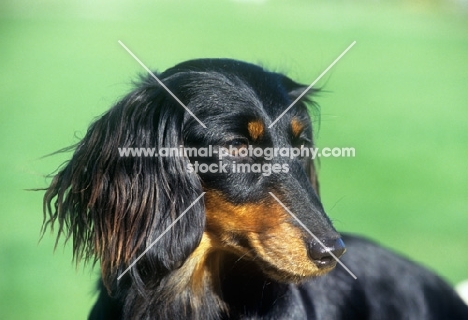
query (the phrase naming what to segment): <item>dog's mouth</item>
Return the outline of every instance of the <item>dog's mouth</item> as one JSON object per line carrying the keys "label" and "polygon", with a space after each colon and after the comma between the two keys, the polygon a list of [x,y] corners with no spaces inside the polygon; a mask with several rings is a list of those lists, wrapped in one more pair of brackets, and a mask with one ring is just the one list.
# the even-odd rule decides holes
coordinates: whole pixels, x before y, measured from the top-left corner
{"label": "dog's mouth", "polygon": [[289,241],[279,241],[273,237],[263,237],[255,232],[248,235],[237,235],[234,237],[230,237],[232,252],[241,259],[255,264],[262,272],[267,277],[278,282],[289,283],[300,283],[310,278],[320,276],[326,274],[336,266],[336,262],[331,256],[317,261],[311,259],[301,239],[289,239]]}
{"label": "dog's mouth", "polygon": [[335,268],[336,262],[328,257],[326,247],[334,250],[339,247],[337,240],[339,235],[335,233],[321,236],[325,241],[324,248],[317,246],[313,240],[300,228],[293,223],[282,206],[276,203],[252,203],[234,204],[226,200],[219,192],[212,191],[207,193],[205,202],[207,219],[206,232],[210,234],[212,238],[216,239],[216,249],[228,253],[234,254],[238,259],[251,262],[268,278],[278,281],[292,283],[301,282],[308,278],[322,275]]}
{"label": "dog's mouth", "polygon": [[320,266],[315,270],[311,272],[308,268],[304,269],[304,272],[300,273],[293,273],[288,269],[280,269],[276,266],[266,261],[261,261],[260,264],[257,260],[257,263],[266,276],[271,279],[279,282],[286,283],[294,283],[298,284],[303,282],[311,278],[318,277],[326,274],[335,268],[336,264],[336,260],[326,265],[328,266],[322,268]]}

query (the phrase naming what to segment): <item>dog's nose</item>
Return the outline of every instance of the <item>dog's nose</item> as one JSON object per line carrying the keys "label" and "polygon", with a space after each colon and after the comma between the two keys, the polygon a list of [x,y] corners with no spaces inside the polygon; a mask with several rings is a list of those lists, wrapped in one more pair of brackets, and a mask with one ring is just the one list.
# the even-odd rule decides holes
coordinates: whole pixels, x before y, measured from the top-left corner
{"label": "dog's nose", "polygon": [[308,254],[309,256],[319,268],[323,268],[328,267],[334,265],[336,261],[332,254],[337,258],[341,257],[345,253],[346,249],[344,243],[341,238],[327,238],[323,239],[320,239],[323,245],[314,240],[310,241],[308,244]]}

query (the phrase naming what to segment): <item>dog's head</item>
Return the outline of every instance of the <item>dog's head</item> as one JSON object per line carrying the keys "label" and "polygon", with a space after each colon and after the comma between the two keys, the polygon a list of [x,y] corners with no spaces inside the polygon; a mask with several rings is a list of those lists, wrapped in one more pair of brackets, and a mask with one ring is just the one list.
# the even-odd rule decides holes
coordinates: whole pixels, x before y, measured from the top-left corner
{"label": "dog's head", "polygon": [[[237,61],[220,59],[186,61],[157,76],[186,106],[181,105],[151,77],[142,80],[135,89],[90,126],[86,135],[78,144],[72,158],[54,178],[45,195],[46,227],[58,220],[60,234],[73,238],[74,258],[100,260],[105,284],[109,287],[115,280],[146,248],[151,247],[128,274],[137,282],[151,276],[161,277],[182,266],[194,252],[202,250],[204,254],[215,251],[225,251],[256,263],[266,276],[278,281],[293,282],[328,272],[336,265],[329,252],[339,256],[344,252],[344,245],[325,213],[318,197],[318,185],[313,161],[305,149],[313,147],[311,122],[305,100],[299,100],[287,113],[282,113],[307,89],[283,75],[266,71],[257,66]],[[204,197],[196,201],[204,191]],[[149,156],[154,151],[158,156]]]}

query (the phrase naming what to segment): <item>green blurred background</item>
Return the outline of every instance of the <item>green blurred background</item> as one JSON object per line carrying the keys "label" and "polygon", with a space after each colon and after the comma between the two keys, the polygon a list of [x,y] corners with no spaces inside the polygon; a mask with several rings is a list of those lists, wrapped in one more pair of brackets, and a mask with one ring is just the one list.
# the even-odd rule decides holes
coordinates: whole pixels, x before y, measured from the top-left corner
{"label": "green blurred background", "polygon": [[54,236],[47,234],[38,244],[42,215],[41,192],[31,192],[24,189],[46,187],[48,180],[43,176],[55,170],[70,154],[41,158],[45,155],[76,142],[83,135],[89,123],[129,90],[132,79],[144,71],[116,41],[121,40],[147,65],[154,70],[163,70],[183,60],[202,57],[229,57],[261,64],[304,83],[310,83],[355,39],[358,44],[318,83],[325,89],[317,99],[321,107],[321,122],[316,141],[319,147],[356,147],[356,158],[322,158],[320,168],[321,192],[325,208],[339,230],[363,234],[426,265],[454,284],[468,277],[468,170],[466,161],[468,157],[468,8],[467,1],[214,1],[45,1],[3,0],[0,6],[0,79],[1,145],[0,172],[1,208],[0,239],[0,319],[84,319],[91,307],[98,270],[80,266],[77,271],[71,262],[71,248],[61,246],[53,253]]}

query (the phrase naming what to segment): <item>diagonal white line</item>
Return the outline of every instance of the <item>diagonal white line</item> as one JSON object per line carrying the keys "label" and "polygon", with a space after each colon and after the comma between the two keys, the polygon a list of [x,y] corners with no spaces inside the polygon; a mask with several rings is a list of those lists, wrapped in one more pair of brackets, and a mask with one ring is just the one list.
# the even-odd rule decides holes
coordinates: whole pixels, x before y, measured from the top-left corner
{"label": "diagonal white line", "polygon": [[155,76],[153,72],[146,67],[133,53],[133,52],[126,47],[119,39],[118,42],[135,60],[153,77],[170,95],[184,108],[185,108],[188,113],[195,119],[205,128],[207,128],[204,123],[197,118],[188,108],[183,102],[178,99],[176,95],[174,95],[166,85]]}
{"label": "diagonal white line", "polygon": [[127,269],[122,272],[123,273],[118,276],[117,280],[119,280],[137,263],[154,245],[172,228],[189,210],[192,207],[203,197],[206,192],[203,192],[188,208],[181,213],[179,217],[174,220],[153,242],[146,248],[144,252],[139,255]]}
{"label": "diagonal white line", "polygon": [[317,79],[308,86],[304,92],[291,103],[290,106],[283,111],[268,127],[269,128],[270,128],[282,117],[306,94],[322,77],[340,60],[356,43],[356,41],[353,41],[332,63],[319,75]]}
{"label": "diagonal white line", "polygon": [[289,213],[306,231],[324,248],[341,266],[356,280],[357,278],[354,273],[349,270],[330,250],[330,249],[325,246],[319,239],[319,238],[314,235],[297,217],[297,216],[292,213],[272,192],[268,193]]}

